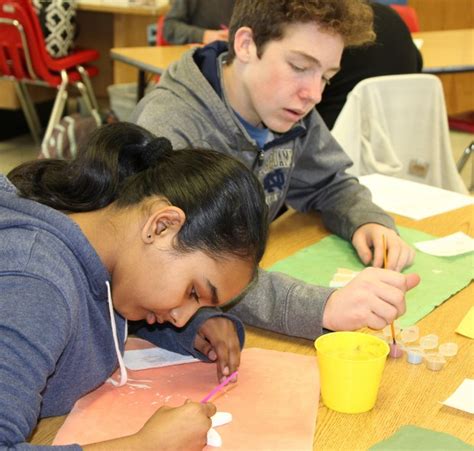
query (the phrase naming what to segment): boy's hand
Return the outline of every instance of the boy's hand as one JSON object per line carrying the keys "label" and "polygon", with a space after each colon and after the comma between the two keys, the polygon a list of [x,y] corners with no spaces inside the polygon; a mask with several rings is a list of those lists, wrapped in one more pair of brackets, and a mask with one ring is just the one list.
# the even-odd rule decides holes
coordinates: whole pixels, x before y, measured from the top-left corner
{"label": "boy's hand", "polygon": [[399,271],[412,264],[415,256],[415,251],[397,235],[395,231],[378,224],[373,223],[369,223],[363,225],[357,229],[352,238],[352,243],[358,254],[361,261],[366,265],[370,264],[375,267],[383,267],[383,237],[385,234],[387,249],[387,269]]}
{"label": "boy's hand", "polygon": [[406,308],[405,301],[405,292],[418,285],[420,279],[417,274],[404,275],[394,271],[370,267],[365,269],[344,287],[331,294],[326,304],[323,316],[323,327],[334,331],[343,330],[354,330],[364,327],[380,330],[404,313]]}
{"label": "boy's hand", "polygon": [[202,324],[199,330],[194,343],[194,347],[213,361],[217,362],[217,372],[218,380],[220,381],[238,369],[240,362],[240,344],[234,323],[229,319],[222,317],[215,317],[207,320]]}

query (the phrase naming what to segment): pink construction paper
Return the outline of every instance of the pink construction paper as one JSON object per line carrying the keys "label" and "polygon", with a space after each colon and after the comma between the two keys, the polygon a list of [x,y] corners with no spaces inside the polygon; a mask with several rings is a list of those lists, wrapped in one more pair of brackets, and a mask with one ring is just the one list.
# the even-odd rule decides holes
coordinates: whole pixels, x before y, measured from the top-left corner
{"label": "pink construction paper", "polygon": [[[315,357],[255,348],[243,349],[239,371],[238,382],[229,384],[211,400],[216,406],[218,411],[230,412],[233,416],[232,423],[216,428],[223,439],[223,450],[312,450],[319,399],[319,376]],[[199,362],[139,371],[128,371],[129,381],[125,386],[119,388],[107,383],[77,401],[55,438],[53,445],[77,443],[83,445],[131,434],[137,432],[151,415],[162,405],[179,406],[187,399],[198,401],[217,385],[216,365]],[[151,346],[148,342],[131,338],[127,344],[127,350]],[[216,448],[208,446],[204,449],[210,451]],[[118,379],[118,373],[113,376]]]}

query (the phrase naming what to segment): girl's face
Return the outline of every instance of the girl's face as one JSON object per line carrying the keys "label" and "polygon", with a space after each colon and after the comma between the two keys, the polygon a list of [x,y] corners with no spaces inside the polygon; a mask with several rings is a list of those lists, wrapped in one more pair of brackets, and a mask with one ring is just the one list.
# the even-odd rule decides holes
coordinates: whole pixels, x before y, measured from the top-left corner
{"label": "girl's face", "polygon": [[158,240],[143,246],[131,246],[117,262],[112,274],[112,295],[115,308],[121,315],[130,320],[146,320],[149,324],[169,322],[178,327],[184,326],[200,307],[210,307],[222,305],[233,299],[244,290],[254,277],[254,263],[231,256],[217,260],[200,251],[195,251],[188,253],[179,253],[171,247],[173,233],[170,232],[168,239]]}

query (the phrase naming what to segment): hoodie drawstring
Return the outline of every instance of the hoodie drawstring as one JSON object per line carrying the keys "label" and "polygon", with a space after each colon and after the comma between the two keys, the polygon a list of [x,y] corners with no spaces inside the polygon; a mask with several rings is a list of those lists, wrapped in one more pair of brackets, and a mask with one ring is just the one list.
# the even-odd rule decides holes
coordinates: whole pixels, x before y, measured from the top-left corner
{"label": "hoodie drawstring", "polygon": [[[118,342],[117,331],[114,313],[110,284],[107,280],[106,282],[108,299],[108,305],[109,309],[112,332],[115,348],[116,353],[120,369],[120,378],[119,383],[110,377],[106,380],[115,386],[120,387],[126,384],[128,377],[127,372],[122,355],[121,354]],[[128,333],[128,323],[125,319],[125,336],[124,341],[126,341]]]}

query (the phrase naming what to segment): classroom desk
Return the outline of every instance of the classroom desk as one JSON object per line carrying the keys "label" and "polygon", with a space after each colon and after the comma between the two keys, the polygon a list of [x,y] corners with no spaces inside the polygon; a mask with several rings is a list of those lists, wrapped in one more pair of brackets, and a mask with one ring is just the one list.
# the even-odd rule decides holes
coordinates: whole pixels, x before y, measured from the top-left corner
{"label": "classroom desk", "polygon": [[169,8],[169,4],[168,0],[160,0],[156,2],[148,4],[130,4],[129,2],[125,3],[119,1],[115,2],[111,1],[95,0],[77,0],[76,4],[77,10],[111,13],[114,14],[141,15],[161,15],[167,12]]}
{"label": "classroom desk", "polygon": [[76,46],[86,48],[93,48],[99,51],[101,56],[99,60],[94,63],[99,69],[99,75],[91,80],[97,96],[102,97],[107,97],[107,88],[110,84],[131,82],[136,80],[136,70],[128,65],[111,62],[109,54],[110,49],[116,47],[130,47],[147,45],[147,26],[157,22],[158,17],[166,13],[169,8],[168,0],[161,0],[152,6],[142,5],[128,5],[98,0],[80,0],[77,4],[77,14],[78,36],[76,40]]}
{"label": "classroom desk", "polygon": [[423,39],[421,50],[424,62],[424,72],[436,74],[442,81],[448,115],[450,115],[472,110],[474,103],[474,28],[432,31],[413,33],[413,37]]}
{"label": "classroom desk", "polygon": [[474,71],[474,29],[447,30],[412,33],[414,38],[423,40],[423,45],[420,49],[423,57],[423,72],[439,74],[440,73],[452,73]]}
{"label": "classroom desk", "polygon": [[193,47],[189,45],[174,45],[172,46],[142,47],[135,47],[113,48],[109,51],[112,59],[132,66],[138,69],[137,99],[139,100],[143,97],[146,84],[145,79],[145,72],[150,72],[154,74],[162,74],[170,64],[180,59],[183,53]]}
{"label": "classroom desk", "polygon": [[[372,411],[363,414],[351,415],[333,412],[320,403],[313,449],[322,450],[345,450],[364,449],[391,435],[402,425],[411,424],[451,434],[473,444],[472,417],[468,414],[442,405],[437,401],[443,401],[457,388],[464,379],[473,377],[473,341],[454,333],[455,329],[470,307],[474,296],[473,283],[462,290],[418,323],[421,334],[437,333],[442,341],[455,341],[459,346],[459,354],[440,372],[433,372],[422,366],[409,365],[404,359],[387,361],[376,406]],[[301,214],[289,211],[272,223],[268,246],[261,265],[266,267],[304,247],[310,245],[329,234],[316,214]],[[394,215],[399,225],[415,228],[438,236],[461,231],[474,237],[474,205],[419,221],[415,221]],[[293,338],[253,328],[247,328],[246,347],[257,347],[310,355],[315,355],[312,341]],[[50,444],[66,417],[62,416],[41,420],[32,438],[31,444]]]}

